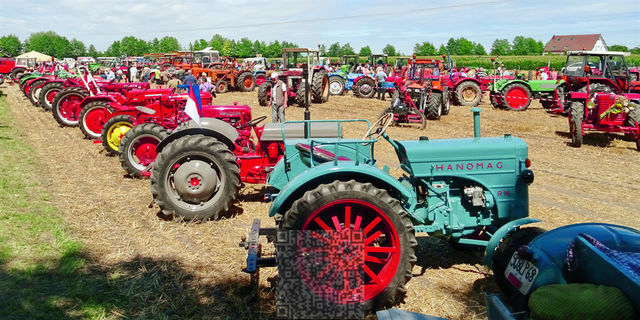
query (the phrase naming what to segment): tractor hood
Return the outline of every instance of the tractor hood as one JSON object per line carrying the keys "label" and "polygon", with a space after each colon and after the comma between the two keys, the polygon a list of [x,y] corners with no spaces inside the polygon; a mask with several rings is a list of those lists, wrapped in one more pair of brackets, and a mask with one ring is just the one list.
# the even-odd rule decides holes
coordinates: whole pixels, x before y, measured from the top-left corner
{"label": "tractor hood", "polygon": [[473,138],[461,139],[416,140],[400,141],[395,141],[398,145],[397,153],[401,166],[405,171],[413,176],[431,176],[457,174],[484,174],[492,172],[499,173],[511,173],[522,169],[520,162],[524,163],[528,155],[528,146],[522,139],[506,135],[502,137]]}

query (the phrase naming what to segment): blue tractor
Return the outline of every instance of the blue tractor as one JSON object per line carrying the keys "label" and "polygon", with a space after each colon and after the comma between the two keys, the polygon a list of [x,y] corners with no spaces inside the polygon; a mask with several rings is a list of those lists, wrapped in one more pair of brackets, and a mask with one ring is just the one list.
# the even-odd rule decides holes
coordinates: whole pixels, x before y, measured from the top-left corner
{"label": "blue tractor", "polygon": [[[485,246],[493,232],[501,233],[504,228],[508,230],[528,221],[528,187],[534,180],[533,172],[529,169],[528,146],[523,140],[508,134],[501,137],[480,137],[479,108],[474,108],[474,138],[431,140],[426,137],[406,141],[394,140],[385,133],[392,120],[392,114],[384,115],[372,125],[362,139],[343,139],[339,133],[335,139],[289,139],[284,141],[286,155],[275,165],[267,182],[276,192],[266,195],[265,199],[272,201],[268,216],[274,217],[280,230],[302,230],[323,233],[325,238],[347,231],[360,231],[364,240],[364,262],[359,267],[363,277],[357,281],[364,289],[362,302],[366,311],[383,308],[397,303],[406,291],[405,283],[412,277],[412,268],[415,263],[416,231],[442,237],[459,244]],[[374,143],[381,137],[393,146],[404,174],[401,178],[392,177],[387,166],[379,170],[374,155]],[[248,240],[240,244],[249,250],[246,272],[253,273],[263,266],[273,266],[276,262],[273,257],[263,257],[255,250],[259,236],[270,233],[259,229],[259,222],[254,224]],[[324,260],[327,268],[339,268],[340,263]],[[331,277],[320,276],[315,282],[328,282]],[[318,126],[317,120],[304,123],[309,127]],[[338,121],[337,129],[344,125],[343,121]]]}

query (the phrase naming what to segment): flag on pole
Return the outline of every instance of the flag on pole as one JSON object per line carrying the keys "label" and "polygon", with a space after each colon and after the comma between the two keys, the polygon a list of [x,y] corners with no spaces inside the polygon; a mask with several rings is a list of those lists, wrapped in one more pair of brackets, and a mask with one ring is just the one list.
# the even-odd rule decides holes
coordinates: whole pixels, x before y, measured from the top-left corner
{"label": "flag on pole", "polygon": [[199,111],[202,112],[202,107],[200,97],[199,89],[197,85],[192,85],[188,93],[185,109],[185,113],[199,125],[200,125],[200,118]]}

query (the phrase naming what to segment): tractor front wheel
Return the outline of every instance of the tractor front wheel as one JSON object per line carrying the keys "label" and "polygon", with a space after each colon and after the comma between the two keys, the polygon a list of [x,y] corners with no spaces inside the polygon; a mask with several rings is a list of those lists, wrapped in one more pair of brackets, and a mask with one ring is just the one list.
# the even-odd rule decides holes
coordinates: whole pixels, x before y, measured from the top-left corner
{"label": "tractor front wheel", "polygon": [[99,139],[108,114],[108,103],[104,101],[95,101],[89,103],[82,108],[79,115],[79,125],[81,130],[87,139]]}
{"label": "tractor front wheel", "polygon": [[426,118],[430,120],[440,120],[442,113],[442,100],[443,98],[442,93],[436,92],[433,91],[425,108]]}
{"label": "tractor front wheel", "polygon": [[37,106],[39,103],[39,96],[42,90],[42,89],[41,85],[48,80],[43,79],[41,79],[33,82],[30,87],[28,94],[28,97],[34,106]]}
{"label": "tractor front wheel", "polygon": [[70,87],[64,89],[57,94],[52,102],[53,108],[52,112],[55,120],[62,126],[77,126],[79,121],[80,105],[83,99],[88,96],[88,92],[84,89],[79,87]]}
{"label": "tractor front wheel", "polygon": [[503,105],[511,110],[516,111],[522,111],[526,110],[529,106],[532,99],[532,95],[530,89],[526,86],[520,83],[515,83],[505,87],[502,92],[503,92]]}
{"label": "tractor front wheel", "polygon": [[354,85],[354,93],[357,97],[362,98],[373,98],[376,92],[375,87],[375,81],[371,78],[367,77],[363,77],[358,80]]}
{"label": "tractor front wheel", "polygon": [[40,106],[47,111],[51,111],[53,107],[52,106],[52,102],[55,97],[60,91],[64,89],[64,85],[59,82],[52,82],[46,84],[43,86],[39,96]]}
{"label": "tractor front wheel", "polygon": [[581,147],[583,140],[583,136],[582,125],[584,113],[584,103],[577,101],[573,101],[575,102],[571,102],[570,109],[569,118],[570,132],[572,140],[572,145],[577,148]]}
{"label": "tractor front wheel", "polygon": [[328,101],[329,91],[329,78],[326,71],[322,69],[314,72],[312,79],[311,86],[311,95],[313,103],[322,103]]}
{"label": "tractor front wheel", "polygon": [[109,154],[114,154],[118,153],[121,142],[122,137],[133,127],[135,123],[134,119],[130,116],[126,115],[117,115],[106,121],[102,129],[101,136],[102,144]]}
{"label": "tractor front wheel", "polygon": [[269,82],[264,82],[259,86],[258,91],[258,101],[260,106],[267,106],[270,98],[272,86],[273,85]]}
{"label": "tractor front wheel", "polygon": [[254,76],[250,72],[246,71],[248,72],[244,72],[238,76],[237,81],[237,86],[241,92],[249,92],[254,90],[256,84],[256,80]]}
{"label": "tractor front wheel", "polygon": [[212,137],[201,135],[193,135],[180,138],[168,144],[158,155],[152,169],[151,178],[151,190],[154,201],[166,216],[174,216],[179,219],[204,221],[210,219],[217,219],[220,214],[227,211],[231,203],[235,199],[240,186],[240,171],[235,157],[225,144]]}
{"label": "tractor front wheel", "polygon": [[[399,201],[389,195],[385,190],[377,188],[369,183],[363,183],[353,181],[335,181],[329,184],[322,184],[306,193],[292,204],[291,208],[286,212],[280,225],[281,229],[290,230],[313,231],[317,238],[332,242],[349,235],[353,231],[361,231],[364,248],[364,263],[357,266],[360,273],[347,272],[352,253],[336,246],[328,246],[321,252],[298,256],[298,265],[303,280],[314,294],[336,297],[334,303],[347,304],[361,288],[364,293],[359,299],[366,312],[392,306],[398,303],[406,292],[405,284],[412,278],[412,268],[416,261],[415,250],[417,244],[411,220]],[[314,269],[321,268],[325,270],[321,274],[306,273],[304,268],[312,264]]]}
{"label": "tractor front wheel", "polygon": [[456,95],[456,99],[459,104],[463,106],[476,106],[480,103],[482,96],[482,92],[480,86],[476,83],[472,81],[464,81],[458,85],[455,91]]}
{"label": "tractor front wheel", "polygon": [[215,85],[215,89],[216,93],[226,93],[228,90],[228,86],[227,82],[223,80],[218,80]]}
{"label": "tractor front wheel", "polygon": [[[305,107],[306,105],[306,84],[305,86],[306,81],[304,79],[302,80],[301,80],[297,90],[296,93],[295,100],[299,107]],[[288,96],[285,92],[285,100],[286,98],[287,100]]]}
{"label": "tractor front wheel", "polygon": [[344,81],[341,77],[337,76],[331,76],[329,82],[329,91],[331,95],[341,95],[344,93],[345,89],[345,85]]}
{"label": "tractor front wheel", "polygon": [[119,159],[122,166],[129,175],[135,178],[150,177],[150,171],[147,167],[154,162],[157,156],[156,147],[168,135],[164,127],[160,125],[151,123],[144,123],[134,127],[125,133],[121,140],[119,148]]}

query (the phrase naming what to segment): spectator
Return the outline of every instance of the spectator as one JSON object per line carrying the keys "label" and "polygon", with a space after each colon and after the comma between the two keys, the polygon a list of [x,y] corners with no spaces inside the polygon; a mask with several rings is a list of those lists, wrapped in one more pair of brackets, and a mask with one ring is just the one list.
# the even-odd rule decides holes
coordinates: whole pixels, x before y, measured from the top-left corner
{"label": "spectator", "polygon": [[385,87],[384,89],[383,84],[385,81],[387,76],[382,67],[378,67],[377,69],[377,73],[375,75],[375,81],[377,89],[378,95],[377,94],[377,99],[384,101],[385,101]]}
{"label": "spectator", "polygon": [[206,77],[203,79],[204,78],[200,78],[200,84],[199,88],[200,92],[207,92],[211,93],[213,91],[214,87]]}
{"label": "spectator", "polygon": [[555,70],[556,69],[552,67],[550,73],[550,80],[557,80],[558,74],[559,73]]}
{"label": "spectator", "polygon": [[178,86],[182,84],[182,81],[178,79],[176,75],[172,75],[170,80],[167,83],[167,87],[172,89],[176,90]]}
{"label": "spectator", "polygon": [[116,76],[113,71],[109,68],[108,67],[105,71],[106,80],[109,81],[113,81],[116,77]]}
{"label": "spectator", "polygon": [[197,85],[197,80],[193,74],[192,75],[192,70],[187,70],[186,75],[183,80],[184,84],[188,85],[190,87],[194,85]]}
{"label": "spectator", "polygon": [[272,108],[272,122],[285,122],[285,110],[287,107],[287,90],[286,85],[283,81],[279,80],[277,72],[273,72],[271,75],[272,88],[270,100],[270,104]]}
{"label": "spectator", "polygon": [[208,81],[207,74],[204,72],[202,72],[200,76],[199,81],[200,83],[204,83]]}
{"label": "spectator", "polygon": [[129,71],[130,75],[130,81],[133,82],[137,82],[138,80],[137,75],[138,71],[136,66],[137,65],[133,64],[130,69]]}
{"label": "spectator", "polygon": [[149,81],[150,73],[150,68],[147,66],[146,65],[143,69],[143,76],[142,80],[143,82],[147,82]]}
{"label": "spectator", "polygon": [[117,70],[115,78],[118,83],[122,82],[123,78],[123,74],[122,70]]}

